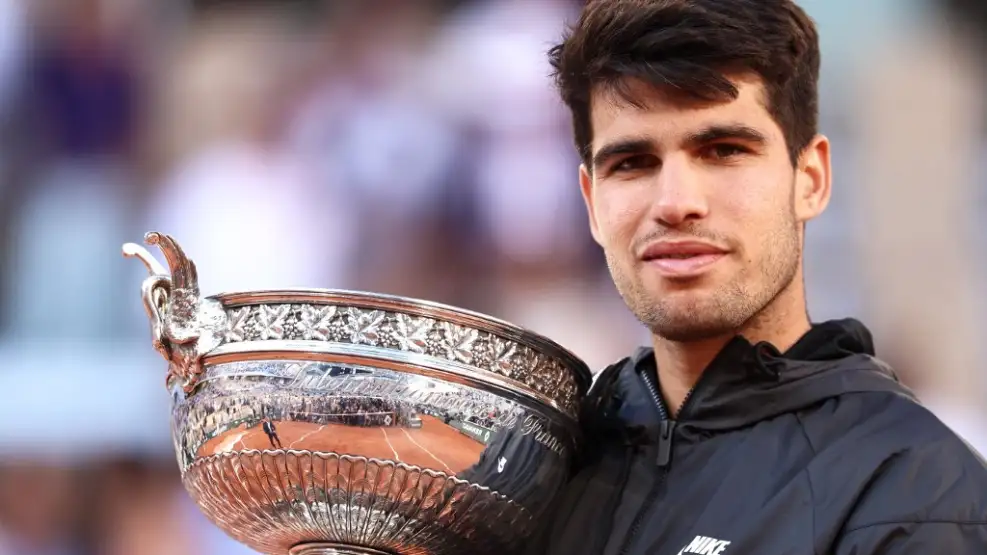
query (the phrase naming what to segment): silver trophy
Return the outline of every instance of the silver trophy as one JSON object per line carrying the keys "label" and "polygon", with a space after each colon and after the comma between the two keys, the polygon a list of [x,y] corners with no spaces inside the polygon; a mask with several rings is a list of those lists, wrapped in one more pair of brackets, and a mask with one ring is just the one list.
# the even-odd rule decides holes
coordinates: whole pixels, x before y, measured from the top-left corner
{"label": "silver trophy", "polygon": [[529,536],[566,480],[578,440],[577,409],[590,383],[590,372],[580,360],[548,339],[490,317],[433,303],[377,294],[328,290],[261,291],[201,297],[196,268],[172,237],[154,232],[146,234],[145,243],[159,246],[170,268],[163,267],[145,248],[128,242],[123,254],[141,259],[151,273],[141,286],[154,346],[168,362],[167,387],[173,399],[172,435],[184,486],[207,517],[234,539],[262,553],[282,555],[442,555],[511,553]]}

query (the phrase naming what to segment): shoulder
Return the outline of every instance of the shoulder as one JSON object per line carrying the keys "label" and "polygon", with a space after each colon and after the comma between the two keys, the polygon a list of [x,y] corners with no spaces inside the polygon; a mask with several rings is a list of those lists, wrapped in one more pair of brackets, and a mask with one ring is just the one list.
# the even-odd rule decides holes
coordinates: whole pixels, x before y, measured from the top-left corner
{"label": "shoulder", "polygon": [[888,457],[875,473],[855,511],[853,525],[864,526],[878,520],[896,520],[983,523],[987,520],[987,463],[971,446],[926,408],[915,402],[901,402],[899,407],[883,418],[886,422]]}
{"label": "shoulder", "polygon": [[595,374],[592,386],[582,404],[579,421],[584,435],[591,438],[596,442],[624,441],[629,427],[645,424],[649,421],[641,414],[646,414],[650,418],[648,395],[643,389],[636,368],[642,360],[651,354],[651,350],[642,348],[633,354],[618,361]]}
{"label": "shoulder", "polygon": [[[871,474],[856,488],[849,488],[857,494],[839,529],[837,554],[852,553],[950,553],[956,555],[982,554],[987,541],[987,464],[977,452],[930,411],[917,403],[898,401],[888,415],[875,417],[875,424],[869,435],[858,436],[861,443],[872,442],[885,451],[883,458],[871,457],[865,467]],[[847,453],[849,461],[853,462],[853,453]]]}
{"label": "shoulder", "polygon": [[645,358],[651,355],[652,349],[643,347],[638,349],[632,354],[617,361],[594,374],[591,387],[586,398],[586,404],[593,410],[598,410],[615,398],[621,398],[630,390],[634,389],[632,382],[636,366]]}
{"label": "shoulder", "polygon": [[847,513],[841,515],[846,531],[883,523],[906,522],[924,522],[983,523],[987,518],[987,464],[977,452],[929,410],[908,394],[894,391],[874,391],[844,395],[803,416],[803,424],[817,454],[809,473],[817,489],[838,490]]}

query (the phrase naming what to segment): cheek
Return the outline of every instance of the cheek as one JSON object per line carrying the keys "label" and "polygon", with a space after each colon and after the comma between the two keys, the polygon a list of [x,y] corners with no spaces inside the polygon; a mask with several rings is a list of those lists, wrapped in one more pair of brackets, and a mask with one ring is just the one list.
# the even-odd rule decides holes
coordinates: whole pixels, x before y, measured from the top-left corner
{"label": "cheek", "polygon": [[764,256],[770,256],[770,247],[791,232],[794,220],[792,196],[793,192],[791,181],[777,175],[766,176],[763,171],[754,175],[746,175],[732,182],[711,199],[713,206],[710,228],[734,240],[744,262],[750,264],[757,264]]}
{"label": "cheek", "polygon": [[647,210],[645,202],[626,191],[617,190],[598,195],[597,204],[597,219],[600,233],[605,243],[605,248],[613,255],[621,256],[630,249]]}
{"label": "cheek", "polygon": [[780,215],[792,214],[793,208],[793,176],[779,175],[775,173],[755,172],[742,173],[735,179],[721,186],[718,192],[711,201],[717,204],[720,214],[725,215],[741,230],[754,226],[763,227],[770,227],[779,223]]}

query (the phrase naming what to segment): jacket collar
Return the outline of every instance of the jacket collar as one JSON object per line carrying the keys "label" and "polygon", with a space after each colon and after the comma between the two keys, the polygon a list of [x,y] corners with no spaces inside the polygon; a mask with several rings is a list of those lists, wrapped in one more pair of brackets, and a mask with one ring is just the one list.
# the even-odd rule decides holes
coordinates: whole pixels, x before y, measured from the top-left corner
{"label": "jacket collar", "polygon": [[[876,358],[870,332],[858,320],[846,319],[814,325],[791,349],[783,354],[769,343],[752,344],[739,335],[729,342],[706,369],[677,416],[680,426],[709,431],[720,431],[748,426],[784,413],[793,412],[842,394],[863,391],[891,391],[914,398],[899,382],[889,367]],[[658,424],[659,413],[642,376],[647,372],[657,381],[654,354],[651,349],[641,349],[620,363],[607,388],[600,384],[594,390],[597,398],[589,400],[595,407],[597,423],[611,428],[619,422],[620,426],[652,428]]]}

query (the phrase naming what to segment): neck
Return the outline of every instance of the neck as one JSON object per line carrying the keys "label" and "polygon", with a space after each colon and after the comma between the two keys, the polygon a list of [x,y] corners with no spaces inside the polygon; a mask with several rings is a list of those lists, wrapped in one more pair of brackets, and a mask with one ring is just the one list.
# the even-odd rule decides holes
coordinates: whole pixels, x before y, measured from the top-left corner
{"label": "neck", "polygon": [[801,270],[790,286],[784,290],[764,309],[740,329],[718,336],[698,341],[684,342],[669,341],[657,336],[652,337],[661,392],[670,414],[677,415],[685,399],[702,374],[722,349],[737,335],[741,335],[751,343],[768,342],[783,352],[795,344],[811,327],[805,307],[805,297]]}

